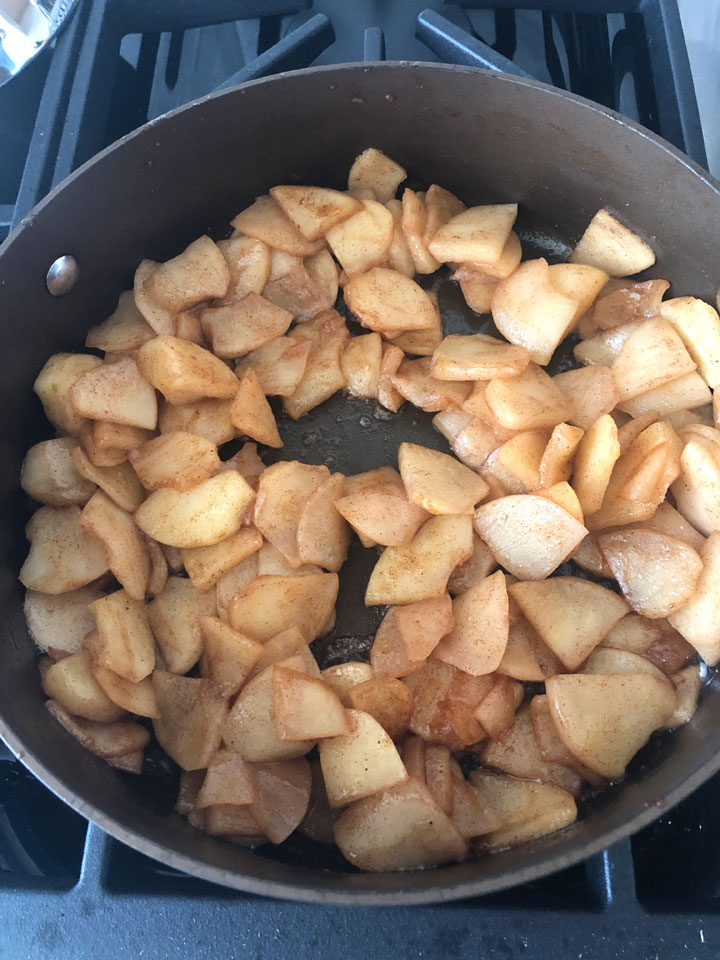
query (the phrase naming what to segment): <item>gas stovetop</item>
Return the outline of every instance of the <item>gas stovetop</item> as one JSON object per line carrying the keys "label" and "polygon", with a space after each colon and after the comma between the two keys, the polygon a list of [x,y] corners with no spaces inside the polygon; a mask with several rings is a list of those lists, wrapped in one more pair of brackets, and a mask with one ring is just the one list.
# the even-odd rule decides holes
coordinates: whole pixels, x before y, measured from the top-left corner
{"label": "gas stovetop", "polygon": [[[8,754],[0,759],[0,958],[69,959],[151,957],[345,958],[539,958],[611,960],[688,960],[720,956],[720,775],[634,838],[582,864],[540,881],[495,895],[446,905],[408,908],[332,908],[267,900],[222,889],[174,871],[110,839],[54,797]],[[676,0],[479,0],[463,4],[407,0],[204,0],[203,4],[172,0],[83,0],[55,42],[0,88],[0,240],[51,187],[100,149],[148,119],[220,87],[310,65],[381,59],[440,61],[499,69],[532,76],[588,97],[636,118],[704,165],[705,150]]]}

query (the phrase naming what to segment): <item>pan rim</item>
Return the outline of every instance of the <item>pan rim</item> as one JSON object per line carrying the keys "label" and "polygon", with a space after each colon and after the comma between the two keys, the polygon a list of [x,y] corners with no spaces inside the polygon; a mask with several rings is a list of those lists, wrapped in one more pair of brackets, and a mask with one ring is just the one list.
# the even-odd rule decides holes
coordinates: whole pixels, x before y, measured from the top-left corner
{"label": "pan rim", "polygon": [[[403,888],[403,874],[398,872],[398,890],[362,889],[348,890],[315,887],[304,881],[261,879],[198,859],[159,843],[138,828],[130,828],[97,806],[79,797],[32,752],[28,750],[4,719],[0,716],[0,736],[24,766],[57,796],[112,837],[138,851],[186,873],[217,884],[252,894],[326,905],[369,906],[414,905],[448,902],[500,891],[538,879],[581,862],[636,832],[687,796],[720,769],[720,748],[662,799],[662,806],[655,804],[642,808],[631,818],[570,849],[540,856],[537,862],[510,868],[498,876],[455,882],[440,882],[420,890]],[[639,124],[606,107],[539,81],[476,68],[414,61],[382,61],[376,62],[339,64],[285,72],[211,93],[174,109],[133,130],[92,157],[48,193],[18,224],[0,247],[0,257],[56,196],[85,172],[119,147],[152,129],[169,122],[186,111],[200,108],[204,103],[222,97],[233,96],[259,85],[282,83],[304,76],[319,74],[405,70],[462,73],[492,78],[493,82],[517,84],[538,89],[544,94],[573,102],[631,130],[661,149],[682,165],[720,197],[720,182],[675,147]],[[356,876],[372,887],[373,873]]]}

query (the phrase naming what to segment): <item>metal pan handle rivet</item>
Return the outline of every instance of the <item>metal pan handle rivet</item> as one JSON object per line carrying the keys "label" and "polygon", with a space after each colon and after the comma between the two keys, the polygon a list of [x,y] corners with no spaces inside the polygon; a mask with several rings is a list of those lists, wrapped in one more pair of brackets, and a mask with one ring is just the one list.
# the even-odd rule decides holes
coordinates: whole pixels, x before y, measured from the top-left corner
{"label": "metal pan handle rivet", "polygon": [[46,276],[46,285],[50,295],[58,297],[67,294],[74,288],[79,278],[79,267],[75,258],[71,255],[63,255],[55,260],[51,265]]}

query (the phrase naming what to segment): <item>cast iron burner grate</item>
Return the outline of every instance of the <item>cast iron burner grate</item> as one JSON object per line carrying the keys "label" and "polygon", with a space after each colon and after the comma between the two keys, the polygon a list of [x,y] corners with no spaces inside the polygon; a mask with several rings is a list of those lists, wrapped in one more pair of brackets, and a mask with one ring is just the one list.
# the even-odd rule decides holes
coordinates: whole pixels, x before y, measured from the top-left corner
{"label": "cast iron burner grate", "polygon": [[[331,908],[274,901],[230,891],[175,871],[116,842],[61,803],[8,754],[0,760],[0,903],[5,907],[0,935],[0,956],[36,958],[133,957],[336,957],[363,960],[367,957],[546,957],[606,960],[717,957],[720,934],[720,775],[640,834],[585,862],[542,880],[503,893],[446,905],[407,908]],[[704,165],[705,151],[676,0],[500,0],[457,4],[412,0],[377,3],[370,0],[219,0],[84,0],[54,46],[0,91],[0,238],[53,186],[100,149],[148,119],[220,87],[308,65],[383,59],[445,61],[531,75],[634,116]]]}

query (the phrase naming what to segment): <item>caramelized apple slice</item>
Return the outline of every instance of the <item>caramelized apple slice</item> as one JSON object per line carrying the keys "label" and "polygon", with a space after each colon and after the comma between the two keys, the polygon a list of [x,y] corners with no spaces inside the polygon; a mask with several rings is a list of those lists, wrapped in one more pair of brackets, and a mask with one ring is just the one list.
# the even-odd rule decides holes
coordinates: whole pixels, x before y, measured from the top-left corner
{"label": "caramelized apple slice", "polygon": [[494,672],[502,660],[507,643],[509,626],[507,589],[503,572],[498,571],[464,593],[453,601],[454,628],[441,640],[433,652],[436,658],[453,665],[473,676],[477,676]]}

